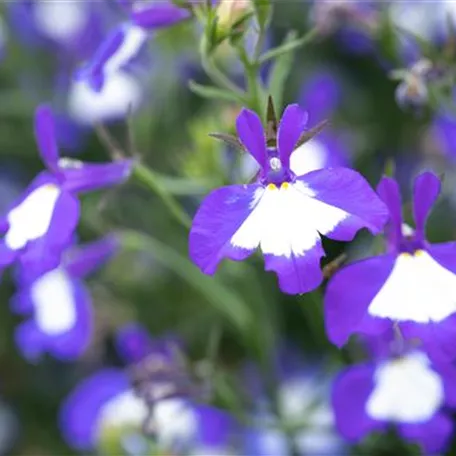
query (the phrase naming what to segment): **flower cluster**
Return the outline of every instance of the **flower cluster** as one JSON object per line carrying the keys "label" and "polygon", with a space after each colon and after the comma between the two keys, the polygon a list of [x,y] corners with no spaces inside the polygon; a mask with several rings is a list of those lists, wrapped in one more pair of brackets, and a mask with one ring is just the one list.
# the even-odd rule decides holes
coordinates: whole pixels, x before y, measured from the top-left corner
{"label": "flower cluster", "polygon": [[[386,132],[366,114],[361,90],[342,82],[345,76],[325,67],[307,76],[295,103],[285,105],[285,80],[292,74],[293,61],[288,55],[314,39],[336,41],[340,51],[374,58],[381,76],[399,81],[389,100],[398,117],[421,113],[430,126],[419,131],[418,140],[430,148],[426,165],[438,156],[444,168],[454,159],[456,117],[453,113],[456,23],[451,3],[344,1],[318,0],[305,5],[313,28],[301,37],[290,32],[279,45],[270,30],[273,2],[266,0],[118,0],[111,2],[19,0],[4,7],[10,22],[0,22],[0,58],[3,65],[10,30],[30,49],[50,50],[54,57],[45,105],[23,84],[25,105],[33,99],[35,139],[44,168],[0,214],[0,274],[10,275],[16,289],[9,310],[21,318],[13,334],[18,351],[30,366],[49,355],[53,366],[64,364],[70,373],[59,415],[59,429],[67,445],[79,453],[194,456],[215,455],[346,455],[350,444],[359,444],[362,452],[374,455],[368,435],[392,432],[429,455],[446,451],[455,432],[456,386],[456,241],[443,242],[425,227],[442,190],[442,179],[414,155],[407,164],[383,160],[372,147],[370,173],[362,151]],[[185,99],[172,119],[172,133],[187,129],[195,150],[180,161],[180,177],[165,175],[164,153],[156,161],[157,171],[140,158],[131,123],[126,121],[130,160],[115,139],[124,132],[113,123],[111,133],[101,122],[124,120],[149,101],[166,100],[169,81],[189,82],[190,92],[228,105],[215,115],[213,107],[187,126]],[[162,204],[182,227],[168,244],[154,235],[126,228],[81,245],[77,228],[86,218],[81,205],[82,195],[122,184],[132,177],[157,197],[142,214],[146,225],[157,220],[157,233],[170,227],[153,205]],[[124,288],[159,304],[138,309],[115,309],[105,322],[97,313],[85,280],[121,249],[139,252],[133,263],[113,274],[112,287]],[[167,281],[166,267],[202,297],[187,313],[177,313],[185,304],[187,289],[173,285],[165,300],[175,303],[164,334],[159,321],[166,306],[154,295],[160,288],[138,286],[154,275]],[[83,132],[94,126],[114,160],[100,164],[76,159]],[[187,46],[198,36],[198,48],[173,59],[172,72],[163,62],[162,31],[177,25]],[[313,358],[308,352],[327,347],[327,339],[345,356]],[[209,123],[226,131],[209,135],[224,144],[217,150],[206,136]],[[400,187],[413,178],[410,206],[402,201]],[[299,302],[292,310],[279,308],[276,296]],[[13,435],[18,424],[9,415],[0,426]],[[152,128],[160,136],[167,117],[157,108],[159,120]],[[62,144],[73,146],[71,158],[59,155]],[[139,322],[151,315],[158,320],[148,328]],[[173,134],[155,146],[167,151]],[[265,269],[277,280],[264,287]],[[259,264],[245,265],[256,252],[261,255]],[[163,83],[163,92],[155,88],[155,72]],[[321,322],[311,303],[322,304]],[[352,118],[340,106],[354,104]],[[123,292],[115,290],[111,296],[123,301]],[[361,258],[344,244],[352,241]],[[278,121],[274,105],[284,108]],[[218,271],[223,260],[236,261]],[[214,307],[199,311],[206,300]],[[174,35],[166,45],[174,48]]]}
{"label": "flower cluster", "polygon": [[19,291],[12,301],[12,310],[22,315],[30,315],[31,319],[20,325],[15,336],[21,350],[28,359],[35,359],[46,351],[61,359],[73,359],[81,355],[89,343],[92,329],[92,310],[89,296],[81,282],[82,278],[100,265],[116,251],[117,241],[109,237],[80,248],[75,247],[75,233],[80,217],[80,194],[112,186],[123,182],[129,177],[132,167],[132,160],[122,160],[110,163],[85,163],[78,160],[60,157],[57,144],[53,116],[50,107],[42,105],[35,112],[35,135],[41,157],[47,169],[40,172],[19,198],[11,204],[1,220],[0,263],[3,270],[14,263],[19,267],[16,275]]}

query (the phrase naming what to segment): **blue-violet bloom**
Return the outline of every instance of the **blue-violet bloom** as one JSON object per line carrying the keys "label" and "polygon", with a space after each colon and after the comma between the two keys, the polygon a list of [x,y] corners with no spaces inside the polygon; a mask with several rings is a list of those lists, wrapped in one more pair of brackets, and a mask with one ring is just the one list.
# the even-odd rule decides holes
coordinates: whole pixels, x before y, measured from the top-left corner
{"label": "blue-violet bloom", "polygon": [[52,112],[48,106],[42,106],[37,109],[35,116],[35,133],[41,157],[47,168],[38,175],[19,199],[12,204],[4,217],[0,219],[0,232],[4,235],[0,242],[0,266],[4,267],[10,264],[19,256],[34,261],[41,260],[46,256],[59,255],[62,250],[72,242],[73,235],[79,220],[80,206],[77,194],[91,191],[121,183],[129,177],[133,162],[129,160],[120,160],[112,163],[88,164],[76,160],[59,157]]}
{"label": "blue-violet bloom", "polygon": [[388,210],[361,175],[355,171],[344,168],[329,168],[310,172],[303,175],[296,175],[290,167],[290,158],[306,125],[307,115],[298,105],[290,105],[285,110],[278,130],[277,147],[267,147],[265,134],[260,118],[252,111],[244,109],[237,118],[237,130],[239,138],[245,148],[255,159],[261,168],[257,182],[247,185],[233,185],[214,190],[202,203],[194,218],[189,238],[190,257],[205,274],[214,274],[218,264],[224,257],[239,261],[248,257],[260,246],[265,258],[265,269],[277,272],[281,290],[290,294],[305,293],[317,287],[323,279],[319,261],[324,254],[320,234],[339,241],[351,241],[358,230],[368,228],[373,234],[381,231],[388,217]]}
{"label": "blue-violet bloom", "polygon": [[[443,451],[449,442],[454,426],[451,418],[445,408],[456,406],[456,368],[451,364],[432,361],[423,350],[398,343],[390,338],[387,346],[386,343],[391,332],[382,342],[384,347],[380,350],[376,349],[371,361],[349,367],[340,373],[333,386],[332,400],[337,428],[343,437],[352,442],[357,442],[373,431],[387,432],[390,425],[394,425],[399,435],[407,441],[420,445],[425,454],[435,454]],[[399,344],[404,346],[398,350]]]}
{"label": "blue-violet bloom", "polygon": [[[166,397],[166,393],[171,385],[172,379],[166,382],[166,378],[155,385],[156,402],[151,415],[149,408],[144,399],[136,395],[127,372],[119,368],[104,368],[82,381],[70,394],[63,403],[60,414],[60,427],[67,443],[74,449],[85,452],[96,448],[105,431],[117,430],[124,437],[121,442],[128,443],[128,437],[138,436],[147,421],[151,420],[154,432],[154,440],[160,450],[179,454],[178,449],[188,451],[184,454],[192,454],[189,450],[196,448],[204,449],[209,454],[217,454],[215,449],[220,439],[225,439],[231,425],[231,419],[225,413],[206,405],[196,405],[193,401],[178,397]],[[146,360],[162,373],[168,361],[171,362],[170,349],[152,340],[147,331],[141,325],[129,324],[119,330],[116,341],[119,353],[127,364],[133,364]]]}
{"label": "blue-violet bloom", "polygon": [[387,253],[352,263],[336,273],[328,285],[325,297],[325,320],[329,339],[338,346],[343,345],[352,333],[381,334],[394,322],[406,339],[416,338],[422,341],[426,349],[435,356],[454,356],[456,336],[456,242],[432,244],[427,241],[425,235],[425,225],[430,211],[440,192],[441,182],[432,172],[424,172],[415,179],[413,193],[415,229],[403,224],[400,193],[397,181],[385,176],[378,186],[378,193],[390,210],[391,218],[386,230]]}
{"label": "blue-violet bloom", "polygon": [[31,316],[28,320],[20,324],[16,331],[15,338],[21,352],[28,360],[35,361],[45,352],[61,360],[73,360],[83,354],[91,340],[93,325],[92,305],[90,295],[84,284],[82,279],[104,263],[114,254],[117,249],[118,243],[114,237],[108,237],[82,247],[71,249],[63,255],[61,263],[56,267],[51,269],[43,268],[43,263],[39,262],[34,268],[26,267],[20,268],[17,278],[19,290],[11,301],[12,311],[24,316]]}

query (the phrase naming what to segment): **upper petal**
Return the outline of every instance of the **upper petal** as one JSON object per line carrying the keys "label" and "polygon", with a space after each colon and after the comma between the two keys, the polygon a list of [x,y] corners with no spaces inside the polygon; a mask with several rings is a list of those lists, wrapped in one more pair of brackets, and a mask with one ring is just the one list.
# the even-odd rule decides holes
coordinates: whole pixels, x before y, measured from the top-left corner
{"label": "upper petal", "polygon": [[149,333],[146,328],[139,324],[133,323],[125,325],[119,329],[116,335],[116,347],[118,352],[126,363],[130,364],[139,362],[145,358],[153,352],[153,341]]}
{"label": "upper petal", "polygon": [[[325,312],[325,324],[328,337],[334,344],[341,346],[347,341],[350,335],[360,330],[366,329],[363,324],[365,319],[368,315],[368,309],[369,305],[387,280],[393,268],[395,255],[384,255],[359,261],[344,268],[335,274],[328,284],[324,300]],[[371,326],[371,330],[377,329]]]}
{"label": "upper petal", "polygon": [[266,138],[262,123],[260,117],[254,112],[247,109],[243,109],[237,118],[236,122],[236,126],[239,139],[247,150],[255,159],[263,169],[267,167],[267,161]]}
{"label": "upper petal", "polygon": [[54,170],[57,166],[59,155],[55,129],[55,125],[52,110],[48,105],[40,105],[35,112],[35,135],[41,157],[46,166],[51,170]]}
{"label": "upper petal", "polygon": [[290,156],[294,150],[297,143],[306,125],[308,117],[307,113],[300,108],[298,104],[288,105],[283,114],[278,130],[278,134],[277,139],[279,154],[282,164],[285,168],[289,168],[290,162]]}
{"label": "upper petal", "polygon": [[82,192],[93,191],[122,183],[128,179],[131,173],[133,165],[133,160],[124,159],[109,163],[95,163],[97,164],[77,162],[67,164],[61,160],[60,165],[60,173],[64,180],[63,186],[68,191],[77,193]]}
{"label": "upper petal", "polygon": [[89,274],[101,266],[106,262],[114,255],[119,247],[119,241],[113,235],[109,235],[96,241],[71,250],[65,260],[65,268],[72,277],[81,278]]}
{"label": "upper petal", "polygon": [[193,262],[206,274],[213,274],[221,260],[226,257],[236,260],[242,260],[252,253],[258,245],[259,240],[253,231],[249,234],[250,239],[242,245],[237,246],[231,242],[232,237],[246,220],[258,203],[264,190],[261,185],[238,185],[223,187],[213,191],[204,199],[194,218],[189,236],[189,254]]}
{"label": "upper petal", "polygon": [[416,227],[417,235],[424,239],[425,235],[425,228],[426,220],[430,212],[432,207],[439,195],[441,187],[441,183],[439,178],[431,172],[424,172],[414,180],[413,198],[414,203],[413,206],[415,223]]}
{"label": "upper petal", "polygon": [[336,240],[348,241],[352,240],[357,231],[363,228],[367,228],[374,234],[381,232],[388,218],[388,209],[361,175],[355,171],[347,168],[329,168],[311,172],[299,178],[299,181],[306,185],[307,191],[316,202],[320,202],[318,217],[316,220],[318,232]]}
{"label": "upper petal", "polygon": [[140,6],[133,10],[131,16],[131,20],[137,25],[145,29],[157,29],[171,26],[192,16],[188,9],[178,7],[169,1],[165,2],[157,2],[144,6]]}
{"label": "upper petal", "polygon": [[402,205],[400,191],[398,183],[393,179],[389,177],[382,177],[382,178],[377,188],[377,191],[380,197],[389,209],[390,216],[390,220],[386,228],[386,234],[391,247],[397,247],[402,238]]}

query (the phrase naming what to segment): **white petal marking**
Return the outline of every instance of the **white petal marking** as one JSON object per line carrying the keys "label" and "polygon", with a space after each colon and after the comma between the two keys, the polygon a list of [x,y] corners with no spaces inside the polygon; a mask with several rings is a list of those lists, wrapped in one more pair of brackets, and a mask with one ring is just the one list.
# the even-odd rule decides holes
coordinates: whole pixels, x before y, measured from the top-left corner
{"label": "white petal marking", "polygon": [[106,428],[110,428],[128,426],[137,427],[139,428],[147,416],[148,412],[145,402],[137,396],[135,394],[132,390],[128,390],[112,398],[100,409],[98,421],[99,432]]}
{"label": "white petal marking", "polygon": [[312,171],[324,168],[327,164],[328,160],[328,152],[325,146],[321,142],[316,139],[312,139],[294,150],[290,157],[290,168],[297,176],[301,176]]}
{"label": "white petal marking", "polygon": [[167,399],[158,402],[154,410],[154,422],[158,441],[161,446],[167,447],[177,442],[188,442],[197,434],[198,419],[192,407],[188,405],[185,401],[178,399]]}
{"label": "white petal marking", "polygon": [[23,248],[28,241],[37,239],[45,235],[49,228],[52,218],[56,203],[60,194],[60,189],[56,186],[52,184],[46,184],[32,191],[20,204],[10,211],[7,217],[9,228],[5,236],[5,243],[10,249],[17,250]]}
{"label": "white petal marking", "polygon": [[129,109],[136,110],[141,103],[142,89],[139,81],[129,74],[119,71],[106,76],[105,82],[100,92],[93,90],[86,80],[74,81],[69,92],[68,99],[68,108],[71,115],[74,119],[82,124],[91,124],[102,121],[124,116],[128,113]]}
{"label": "white petal marking", "polygon": [[429,365],[430,361],[424,353],[416,352],[403,358],[386,362],[380,365],[375,371],[375,386],[366,404],[366,411],[369,416],[378,420],[408,423],[415,423],[427,421],[438,411],[444,400],[444,390],[441,378]]}
{"label": "white petal marking", "polygon": [[76,312],[73,287],[70,279],[63,269],[54,269],[44,275],[34,282],[31,288],[31,298],[34,304],[35,310],[35,320],[40,330],[49,335],[56,335],[64,333],[72,329],[76,322]]}
{"label": "white petal marking", "polygon": [[456,275],[439,264],[427,252],[419,250],[414,255],[406,254],[399,255],[387,280],[368,307],[369,314],[377,317],[388,318],[398,321],[414,321],[420,323],[439,322],[456,312]]}
{"label": "white petal marking", "polygon": [[87,22],[88,18],[88,10],[87,5],[82,2],[76,0],[70,1],[56,1],[40,0],[35,3],[34,16],[37,27],[45,34],[52,39],[59,41],[66,41],[72,39],[76,34],[80,33]]}
{"label": "white petal marking", "polygon": [[347,212],[313,198],[314,193],[311,189],[299,181],[292,184],[285,183],[279,188],[271,184],[264,188],[257,190],[251,204],[253,210],[231,239],[231,245],[247,249],[253,249],[260,246],[263,253],[278,256],[284,256],[289,258],[293,255],[303,255],[305,251],[312,249],[320,240],[319,233],[326,234],[330,232],[341,222],[349,216]]}

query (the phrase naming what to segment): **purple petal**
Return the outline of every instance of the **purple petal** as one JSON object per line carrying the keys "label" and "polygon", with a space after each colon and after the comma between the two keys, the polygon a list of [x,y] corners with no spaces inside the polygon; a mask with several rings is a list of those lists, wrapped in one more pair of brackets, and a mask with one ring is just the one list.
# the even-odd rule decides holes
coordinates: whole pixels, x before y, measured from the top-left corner
{"label": "purple petal", "polygon": [[130,176],[134,162],[131,160],[121,160],[110,163],[90,164],[82,163],[79,165],[60,168],[60,172],[64,180],[63,187],[68,191],[78,193],[92,191],[116,185],[125,182]]}
{"label": "purple petal", "polygon": [[452,363],[445,363],[434,362],[433,369],[439,373],[443,382],[445,395],[445,405],[452,408],[456,407],[456,366]]}
{"label": "purple petal", "polygon": [[380,197],[389,209],[390,216],[390,220],[386,228],[386,235],[390,249],[392,250],[397,249],[402,238],[402,205],[400,191],[398,183],[394,179],[387,177],[383,177],[380,182],[377,188],[377,191]]}
{"label": "purple petal", "polygon": [[146,328],[139,324],[132,323],[124,326],[117,332],[116,339],[116,344],[117,350],[127,364],[136,363],[141,361],[153,352],[154,344],[150,335]]}
{"label": "purple petal", "polygon": [[290,156],[294,150],[297,143],[306,125],[308,117],[308,114],[300,108],[298,104],[295,104],[287,106],[281,120],[278,130],[278,135],[277,140],[279,153],[282,164],[282,166],[288,169],[290,164]]}
{"label": "purple petal", "polygon": [[438,413],[430,420],[426,422],[413,424],[401,424],[398,428],[399,434],[405,439],[411,442],[419,444],[425,452],[427,454],[435,454],[444,451],[448,445],[453,431],[453,424],[451,419],[443,413]]}
{"label": "purple petal", "polygon": [[337,108],[340,103],[341,95],[341,85],[331,72],[318,72],[308,78],[305,84],[302,88],[299,99],[300,105],[305,106],[307,110],[311,113],[311,119],[313,125],[330,116]]}
{"label": "purple petal", "polygon": [[170,2],[162,2],[136,8],[131,15],[131,19],[136,25],[149,30],[162,28],[171,26],[175,24],[191,17],[190,11],[186,9],[178,7]]}
{"label": "purple petal", "polygon": [[382,423],[369,417],[366,412],[366,403],[374,387],[374,379],[375,365],[356,365],[347,369],[340,374],[334,383],[332,395],[332,403],[335,417],[336,427],[343,437],[353,442],[357,442],[374,430],[381,430],[386,426]]}
{"label": "purple petal", "polygon": [[104,84],[104,67],[106,63],[115,53],[121,46],[125,37],[126,30],[124,24],[112,31],[102,43],[89,63],[77,72],[76,77],[78,80],[87,79],[94,91],[100,91]]}
{"label": "purple petal", "polygon": [[455,274],[456,274],[456,242],[445,242],[447,243],[432,244],[427,246],[427,252],[442,266]]}
{"label": "purple petal", "polygon": [[381,232],[388,218],[388,211],[386,207],[362,176],[357,172],[347,168],[332,168],[313,171],[297,179],[306,185],[313,194],[312,198],[340,209],[347,213],[343,221],[328,231],[327,223],[323,223],[321,229],[317,227],[322,234],[334,240],[351,241],[359,229],[366,228],[374,234]]}
{"label": "purple petal", "polygon": [[83,246],[71,252],[69,257],[65,262],[65,268],[72,277],[81,278],[91,273],[100,267],[110,259],[116,252],[119,246],[118,240],[113,236],[106,236],[105,238]]}
{"label": "purple petal", "polygon": [[47,105],[40,105],[35,112],[35,135],[41,157],[46,166],[51,170],[56,170],[59,158],[59,154],[56,136],[53,114],[51,108]]}
{"label": "purple petal", "polygon": [[81,382],[66,399],[63,404],[59,416],[59,423],[63,436],[69,445],[73,448],[80,451],[88,451],[94,449],[96,442],[97,435],[99,414],[102,408],[108,401],[130,389],[129,382],[126,374],[121,369],[104,369]]}
{"label": "purple petal", "polygon": [[415,220],[417,237],[421,239],[425,239],[425,228],[426,220],[432,207],[439,195],[441,187],[441,183],[438,177],[430,172],[424,172],[415,179],[413,192],[414,210],[414,218]]}
{"label": "purple petal", "polygon": [[235,427],[234,419],[227,413],[210,406],[200,405],[195,408],[198,419],[198,442],[201,447],[209,450],[214,449],[214,451],[219,448],[227,447],[229,443],[229,439],[233,434]]}
{"label": "purple petal", "polygon": [[420,340],[423,347],[433,361],[438,362],[452,362],[456,357],[456,315],[454,314],[439,322],[430,321],[426,323],[405,322],[400,324],[400,329],[404,338],[408,340]]}
{"label": "purple petal", "polygon": [[247,109],[243,109],[237,118],[236,123],[237,132],[240,140],[249,153],[253,156],[260,166],[264,169],[267,167],[267,160],[266,139],[261,119],[256,113]]}
{"label": "purple petal", "polygon": [[247,258],[256,248],[248,249],[238,248],[229,243],[231,239],[255,207],[255,192],[262,187],[256,184],[252,185],[239,185],[223,187],[212,192],[204,199],[193,220],[192,226],[189,237],[189,255],[193,262],[206,274],[213,274],[222,258],[228,258],[239,261]]}
{"label": "purple petal", "polygon": [[279,286],[282,292],[289,294],[300,294],[308,292],[318,287],[323,280],[323,276],[320,265],[320,260],[325,254],[320,241],[313,248],[308,250],[302,255],[295,255],[293,252],[290,257],[270,255],[264,255],[265,263],[265,270],[276,272],[279,282]]}
{"label": "purple petal", "polygon": [[359,331],[366,333],[379,333],[386,329],[385,324],[380,318],[372,322],[368,314],[369,305],[385,283],[393,268],[396,256],[389,254],[363,260],[347,266],[335,274],[328,284],[324,300],[326,329],[329,340],[338,346],[344,345],[352,333]]}

